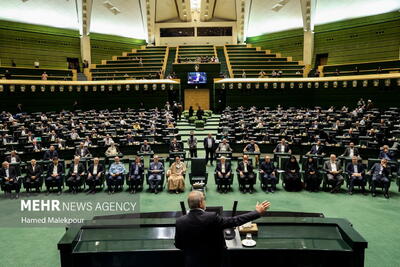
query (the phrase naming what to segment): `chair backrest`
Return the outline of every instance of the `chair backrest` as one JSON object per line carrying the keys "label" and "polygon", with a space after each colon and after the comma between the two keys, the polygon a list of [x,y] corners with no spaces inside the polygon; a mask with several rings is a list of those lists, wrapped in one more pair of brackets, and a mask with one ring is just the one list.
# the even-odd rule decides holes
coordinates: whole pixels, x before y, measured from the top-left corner
{"label": "chair backrest", "polygon": [[206,160],[202,158],[192,158],[191,161],[191,174],[194,176],[201,176],[206,174]]}

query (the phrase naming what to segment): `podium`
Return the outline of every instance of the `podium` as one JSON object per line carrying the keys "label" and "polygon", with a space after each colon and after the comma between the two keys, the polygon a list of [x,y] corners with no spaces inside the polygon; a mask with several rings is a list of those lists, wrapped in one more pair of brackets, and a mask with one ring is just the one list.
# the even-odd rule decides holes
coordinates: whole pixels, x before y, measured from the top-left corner
{"label": "podium", "polygon": [[[175,223],[176,218],[181,216],[182,212],[162,212],[158,213],[147,213],[101,217],[86,221],[82,224],[68,226],[65,233],[58,244],[62,267],[109,267],[126,266],[183,267],[183,253],[174,247]],[[226,242],[228,246],[227,255],[233,267],[248,266],[250,259],[268,259],[268,265],[281,267],[288,266],[360,267],[364,266],[364,253],[369,243],[356,231],[348,220],[337,218],[326,218],[297,213],[289,213],[269,212],[263,217],[255,221],[259,228],[258,234],[252,237],[258,244],[253,248],[243,248],[237,236],[235,240]],[[225,216],[231,215],[224,211]]]}

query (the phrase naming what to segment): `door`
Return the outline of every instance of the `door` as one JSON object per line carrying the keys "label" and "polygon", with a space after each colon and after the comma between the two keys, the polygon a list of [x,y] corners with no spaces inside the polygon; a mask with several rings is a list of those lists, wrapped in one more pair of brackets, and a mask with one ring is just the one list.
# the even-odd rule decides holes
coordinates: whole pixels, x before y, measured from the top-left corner
{"label": "door", "polygon": [[317,54],[316,56],[315,67],[317,70],[318,66],[327,65],[328,61],[328,53],[325,53],[321,54]]}
{"label": "door", "polygon": [[185,110],[188,110],[191,105],[195,111],[198,107],[199,106],[204,110],[208,110],[210,107],[210,90],[208,89],[185,89],[184,94],[184,102]]}

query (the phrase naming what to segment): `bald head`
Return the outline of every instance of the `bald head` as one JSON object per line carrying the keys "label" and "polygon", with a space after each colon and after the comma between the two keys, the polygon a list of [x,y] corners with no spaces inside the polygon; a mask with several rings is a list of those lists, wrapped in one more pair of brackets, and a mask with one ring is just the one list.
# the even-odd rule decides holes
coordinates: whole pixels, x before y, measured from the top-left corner
{"label": "bald head", "polygon": [[198,191],[194,190],[196,191],[191,191],[188,196],[188,204],[190,209],[195,209],[199,208],[203,209],[205,208],[205,204],[204,195],[202,192]]}

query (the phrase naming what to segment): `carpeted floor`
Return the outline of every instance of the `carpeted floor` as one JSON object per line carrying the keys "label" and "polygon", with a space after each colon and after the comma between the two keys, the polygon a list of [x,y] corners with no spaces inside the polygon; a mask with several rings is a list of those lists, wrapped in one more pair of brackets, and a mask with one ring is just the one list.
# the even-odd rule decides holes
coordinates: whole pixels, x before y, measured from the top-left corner
{"label": "carpeted floor", "polygon": [[[239,201],[238,210],[252,210],[257,201],[268,200],[272,203],[271,211],[278,211],[322,212],[326,217],[332,217],[347,218],[369,243],[369,247],[366,251],[366,267],[395,267],[400,266],[400,258],[397,254],[400,250],[400,195],[397,191],[397,186],[392,182],[390,199],[386,199],[381,195],[375,198],[370,195],[365,196],[360,194],[349,195],[344,192],[337,194],[331,194],[323,192],[311,193],[304,191],[296,193],[283,191],[280,185],[274,194],[267,194],[261,191],[257,182],[257,192],[253,194],[241,194],[238,190],[237,180],[234,184],[234,191],[228,194],[217,194],[212,174],[215,167],[209,167],[209,184],[207,194],[207,205],[221,205],[230,210],[235,199]],[[65,230],[61,228],[0,228],[0,267],[55,267],[60,265],[57,244]],[[186,194],[171,194],[164,191],[157,195],[146,192],[140,193],[140,212],[180,210],[179,201],[186,200]],[[77,195],[64,194],[58,197],[65,200],[85,201],[89,198],[95,199],[112,199],[117,201],[128,200],[132,195],[124,192],[109,196],[104,191],[93,196],[81,193]],[[9,216],[13,212],[9,207],[12,200],[4,199],[1,195],[0,208],[3,216]],[[42,194],[34,199],[46,199],[46,195]],[[203,135],[211,130],[206,128]],[[186,193],[190,187],[186,185]]]}

